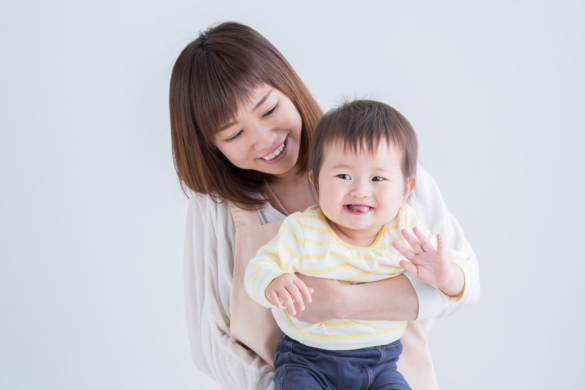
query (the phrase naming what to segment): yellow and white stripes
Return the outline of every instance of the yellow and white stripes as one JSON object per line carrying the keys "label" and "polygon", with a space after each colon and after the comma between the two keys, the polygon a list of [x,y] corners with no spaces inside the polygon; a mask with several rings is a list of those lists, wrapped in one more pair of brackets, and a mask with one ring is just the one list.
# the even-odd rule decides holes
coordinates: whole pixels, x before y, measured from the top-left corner
{"label": "yellow and white stripes", "polygon": [[[339,280],[343,282],[354,283],[372,282],[394,277],[404,272],[398,263],[405,258],[392,245],[392,241],[402,241],[403,245],[409,246],[400,233],[403,228],[410,230],[416,226],[422,229],[436,246],[436,239],[423,227],[419,226],[418,219],[410,207],[406,204],[398,213],[395,219],[383,227],[378,237],[370,247],[358,247],[343,242],[331,229],[318,206],[314,206],[301,213],[295,213],[285,219],[276,237],[259,250],[255,258],[249,263],[245,277],[246,292],[256,301],[267,308],[272,308],[275,319],[283,331],[289,336],[307,345],[323,349],[337,350],[362,348],[370,346],[387,344],[400,338],[404,330],[405,322],[379,321],[332,321],[321,323],[306,323],[288,315],[287,311],[274,308],[266,298],[264,294],[267,287],[273,279],[285,272],[297,272],[312,276]],[[452,252],[449,256],[457,257],[456,253]]]}

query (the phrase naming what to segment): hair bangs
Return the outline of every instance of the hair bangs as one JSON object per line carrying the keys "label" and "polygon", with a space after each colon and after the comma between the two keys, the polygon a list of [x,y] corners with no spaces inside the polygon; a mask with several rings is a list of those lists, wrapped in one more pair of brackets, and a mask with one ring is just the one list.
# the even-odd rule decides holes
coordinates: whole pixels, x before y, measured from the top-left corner
{"label": "hair bangs", "polygon": [[[218,58],[212,58],[204,62],[204,66],[199,66],[194,69],[191,84],[191,95],[190,100],[193,105],[193,115],[208,143],[213,143],[217,133],[221,128],[235,119],[241,107],[250,103],[254,90],[265,81],[252,69],[233,69],[239,62]],[[221,53],[206,52],[201,54],[210,57],[222,57]]]}

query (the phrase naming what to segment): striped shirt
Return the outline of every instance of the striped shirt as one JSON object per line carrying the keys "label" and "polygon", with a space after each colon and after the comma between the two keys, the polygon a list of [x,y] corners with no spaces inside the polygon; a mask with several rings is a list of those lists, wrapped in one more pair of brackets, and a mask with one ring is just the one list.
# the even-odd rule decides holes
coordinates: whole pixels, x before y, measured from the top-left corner
{"label": "striped shirt", "polygon": [[[265,291],[272,280],[284,273],[298,272],[310,276],[334,279],[351,284],[377,281],[397,276],[405,272],[399,265],[399,261],[405,259],[392,245],[393,241],[401,242],[404,246],[411,247],[401,234],[401,230],[419,227],[436,248],[436,238],[425,228],[421,226],[415,213],[410,206],[404,205],[392,221],[383,226],[372,244],[367,247],[358,247],[342,241],[329,225],[319,206],[313,206],[304,211],[292,214],[284,220],[277,236],[259,250],[256,256],[248,265],[245,276],[245,287],[251,298],[267,308],[271,308],[275,319],[282,331],[290,337],[306,345],[317,348],[332,350],[349,350],[387,344],[401,338],[407,321],[357,320],[333,320],[316,323],[303,322],[289,315],[287,311],[275,308],[265,296]],[[451,261],[456,263],[463,262],[453,250],[447,250],[446,254]],[[445,299],[454,299],[445,295]]]}

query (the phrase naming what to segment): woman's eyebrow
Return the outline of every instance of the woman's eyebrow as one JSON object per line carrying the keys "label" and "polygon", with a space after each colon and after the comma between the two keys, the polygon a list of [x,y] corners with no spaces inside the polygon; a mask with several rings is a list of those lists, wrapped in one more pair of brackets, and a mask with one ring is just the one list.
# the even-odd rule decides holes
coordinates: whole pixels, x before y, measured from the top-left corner
{"label": "woman's eyebrow", "polygon": [[270,89],[257,103],[253,108],[252,111],[254,111],[255,110],[265,102],[273,91],[273,89]]}
{"label": "woman's eyebrow", "polygon": [[[254,106],[251,111],[253,112],[254,111],[265,102],[273,91],[273,89],[270,89]],[[220,127],[218,131],[220,132],[236,124],[238,122],[236,121],[232,121]]]}

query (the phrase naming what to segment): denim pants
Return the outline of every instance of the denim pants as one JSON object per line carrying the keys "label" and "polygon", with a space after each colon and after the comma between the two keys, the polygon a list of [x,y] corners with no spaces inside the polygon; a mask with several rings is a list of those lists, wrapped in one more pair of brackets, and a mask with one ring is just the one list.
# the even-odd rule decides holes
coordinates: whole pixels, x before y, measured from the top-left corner
{"label": "denim pants", "polygon": [[352,350],[323,350],[304,345],[282,334],[277,345],[274,361],[275,371],[274,379],[277,390],[310,390],[314,389],[343,390],[365,389],[374,390],[390,389],[403,390],[410,389],[404,378],[397,370],[397,360],[403,348],[400,340],[385,345]]}

